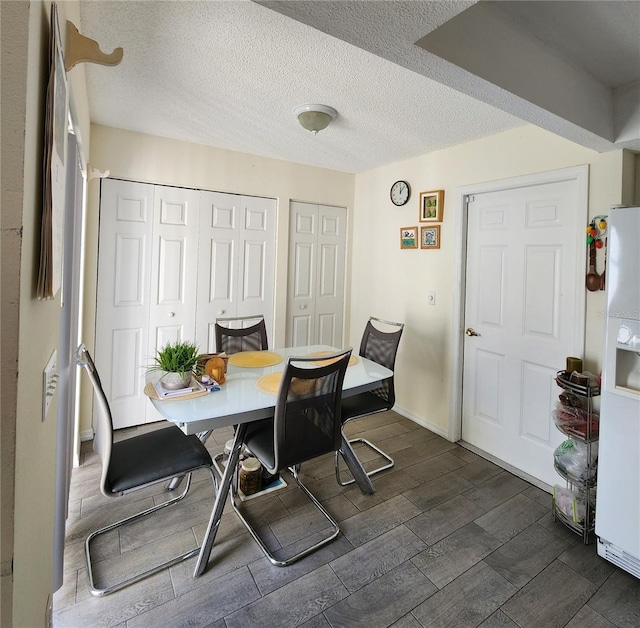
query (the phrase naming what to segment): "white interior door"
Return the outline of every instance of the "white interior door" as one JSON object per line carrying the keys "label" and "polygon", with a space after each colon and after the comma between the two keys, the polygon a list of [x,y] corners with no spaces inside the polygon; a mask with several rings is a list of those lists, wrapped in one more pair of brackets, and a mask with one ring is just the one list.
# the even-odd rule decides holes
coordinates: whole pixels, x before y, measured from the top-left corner
{"label": "white interior door", "polygon": [[247,316],[260,314],[264,316],[269,340],[273,339],[273,322],[275,271],[275,239],[276,201],[272,199],[203,191],[200,195],[201,216],[198,252],[198,310],[196,336],[200,347],[208,352],[216,351],[214,324],[217,317]]}
{"label": "white interior door", "polygon": [[325,206],[292,201],[290,209],[289,265],[287,303],[287,342],[289,346],[302,346],[314,344],[324,344],[341,347],[343,342],[344,294],[346,235],[346,208]]}
{"label": "white interior door", "polygon": [[101,183],[101,198],[96,320],[95,361],[105,391],[110,401],[115,427],[125,427],[143,422],[149,403],[143,393],[144,383],[142,365],[148,363],[149,298],[150,294],[154,185],[106,179]]}
{"label": "white interior door", "polygon": [[564,438],[553,424],[552,412],[559,393],[553,376],[564,367],[566,356],[583,354],[584,280],[580,270],[584,243],[582,235],[586,217],[586,204],[581,206],[581,191],[575,179],[549,183],[474,194],[467,207],[468,215],[465,318],[464,327],[470,335],[465,334],[462,413],[462,438],[471,444],[548,485],[559,480],[553,469],[553,450]]}

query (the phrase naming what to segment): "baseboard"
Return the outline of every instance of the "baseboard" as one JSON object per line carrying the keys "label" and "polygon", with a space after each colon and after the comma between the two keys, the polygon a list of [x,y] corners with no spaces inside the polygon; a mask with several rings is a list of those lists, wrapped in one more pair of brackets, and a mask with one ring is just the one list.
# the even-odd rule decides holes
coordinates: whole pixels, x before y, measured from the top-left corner
{"label": "baseboard", "polygon": [[484,451],[462,440],[459,440],[458,444],[468,450],[480,456],[520,478],[548,493],[552,493],[552,487],[539,480]]}
{"label": "baseboard", "polygon": [[441,426],[432,423],[394,404],[393,411],[408,419],[448,440],[449,440],[447,430]]}
{"label": "baseboard", "polygon": [[85,431],[81,431],[80,434],[80,440],[81,442],[88,441],[92,440],[94,438],[94,434],[92,430],[89,430]]}

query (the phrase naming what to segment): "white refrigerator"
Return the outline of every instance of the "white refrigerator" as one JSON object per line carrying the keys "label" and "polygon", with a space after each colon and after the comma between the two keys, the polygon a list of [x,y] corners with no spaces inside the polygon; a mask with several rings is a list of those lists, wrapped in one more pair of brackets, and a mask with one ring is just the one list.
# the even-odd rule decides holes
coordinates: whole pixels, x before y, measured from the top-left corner
{"label": "white refrigerator", "polygon": [[640,207],[618,207],[611,210],[608,218],[606,271],[605,352],[601,393],[599,455],[595,530],[598,554],[640,579]]}

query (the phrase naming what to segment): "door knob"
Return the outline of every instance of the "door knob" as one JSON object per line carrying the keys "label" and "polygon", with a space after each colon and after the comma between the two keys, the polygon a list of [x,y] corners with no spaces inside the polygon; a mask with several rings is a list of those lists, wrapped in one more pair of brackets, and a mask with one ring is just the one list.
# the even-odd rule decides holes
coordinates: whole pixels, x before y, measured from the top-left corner
{"label": "door knob", "polygon": [[300,309],[303,310],[307,308],[307,305],[303,304],[304,305],[300,305]]}
{"label": "door knob", "polygon": [[169,318],[173,318],[175,315],[175,313],[173,312],[168,312],[168,316]]}
{"label": "door knob", "polygon": [[480,336],[480,334],[476,332],[473,328],[469,327],[470,328],[467,328],[465,332],[467,336],[471,337],[472,336]]}

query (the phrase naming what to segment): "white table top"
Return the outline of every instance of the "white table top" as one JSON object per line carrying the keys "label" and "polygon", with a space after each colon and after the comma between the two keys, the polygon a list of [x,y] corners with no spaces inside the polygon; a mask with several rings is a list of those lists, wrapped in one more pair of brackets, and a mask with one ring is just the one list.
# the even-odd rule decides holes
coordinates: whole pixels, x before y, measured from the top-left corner
{"label": "white table top", "polygon": [[[276,365],[264,368],[245,368],[228,365],[225,383],[221,385],[221,390],[198,397],[181,400],[161,400],[151,399],[151,401],[164,418],[175,423],[187,434],[198,433],[219,427],[252,421],[273,416],[277,396],[259,391],[254,384],[261,375],[284,371],[286,358],[292,356],[304,357],[313,352],[322,351],[338,351],[339,349],[324,345],[309,346],[270,350],[283,356],[284,360]],[[358,355],[358,363],[347,368],[343,385],[343,398],[360,393],[375,387],[378,382],[392,376],[393,372],[380,365]]]}

